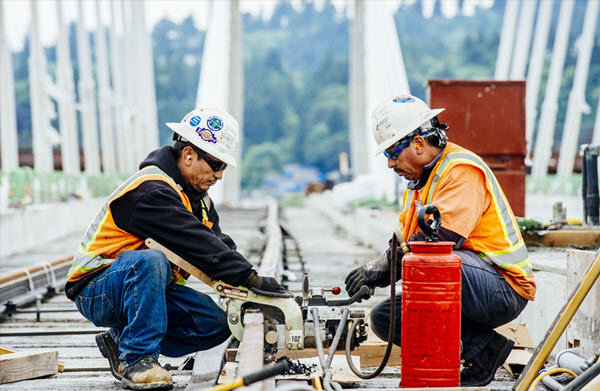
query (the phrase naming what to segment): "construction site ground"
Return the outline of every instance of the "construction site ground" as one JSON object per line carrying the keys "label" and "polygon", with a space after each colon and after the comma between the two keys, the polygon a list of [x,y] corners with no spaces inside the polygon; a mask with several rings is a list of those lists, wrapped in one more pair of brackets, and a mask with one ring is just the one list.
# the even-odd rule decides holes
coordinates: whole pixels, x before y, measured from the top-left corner
{"label": "construction site ground", "polygon": [[[298,241],[309,277],[311,286],[330,287],[334,285],[342,286],[346,274],[352,269],[379,255],[381,251],[365,246],[354,238],[350,238],[347,233],[317,209],[308,206],[282,209],[281,216],[290,232]],[[108,371],[108,363],[100,354],[94,340],[94,334],[57,336],[24,336],[2,337],[1,345],[21,351],[33,349],[57,349],[59,361],[65,364],[65,371],[49,377],[22,381],[2,385],[2,390],[116,390],[121,388]],[[259,229],[260,216],[253,212],[234,210],[222,210],[221,215],[222,230],[231,235],[237,242],[241,251],[252,259],[252,255],[261,245],[264,238]],[[98,329],[76,312],[41,314],[41,322],[36,322],[36,314],[15,314],[0,324],[0,332],[23,330],[30,331],[38,329]],[[71,235],[46,247],[24,254],[2,258],[3,273],[10,269],[40,262],[57,255],[72,253],[79,239],[79,235]],[[347,388],[398,388],[400,377],[400,367],[389,367],[377,378],[343,386]],[[488,388],[498,391],[510,390],[515,381],[508,372],[501,368]],[[184,389],[188,383],[192,374],[190,370],[172,370],[174,377],[174,389]],[[62,309],[74,309],[75,305],[62,294],[44,304],[45,308]],[[387,289],[377,289],[374,297],[355,306],[367,310],[388,296]],[[167,358],[161,356],[161,362],[177,367],[185,358]],[[209,294],[209,288],[197,280],[189,282],[191,286]],[[290,287],[296,294],[300,293],[300,281],[290,281]],[[556,252],[555,258],[564,257],[564,252]],[[538,390],[544,390],[543,386],[538,386]],[[363,368],[367,371],[375,368]]]}

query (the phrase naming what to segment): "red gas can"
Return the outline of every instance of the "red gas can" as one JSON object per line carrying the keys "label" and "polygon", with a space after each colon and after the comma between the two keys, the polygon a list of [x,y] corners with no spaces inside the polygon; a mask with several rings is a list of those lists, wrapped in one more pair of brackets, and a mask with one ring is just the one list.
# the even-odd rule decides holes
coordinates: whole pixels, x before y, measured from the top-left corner
{"label": "red gas can", "polygon": [[404,256],[402,262],[402,281],[401,346],[402,352],[401,387],[454,387],[460,385],[460,373],[461,259],[451,252],[454,242],[410,242],[411,252]]}

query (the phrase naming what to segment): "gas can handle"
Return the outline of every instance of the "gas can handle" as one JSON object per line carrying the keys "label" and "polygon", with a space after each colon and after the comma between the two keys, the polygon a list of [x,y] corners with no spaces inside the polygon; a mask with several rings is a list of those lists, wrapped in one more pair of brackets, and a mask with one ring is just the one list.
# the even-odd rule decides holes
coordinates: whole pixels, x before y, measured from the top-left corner
{"label": "gas can handle", "polygon": [[[418,224],[420,228],[427,236],[426,242],[438,242],[437,233],[441,225],[441,215],[438,209],[432,204],[428,204],[421,207],[418,212]],[[425,216],[433,214],[434,219],[431,225],[427,224],[427,220]]]}

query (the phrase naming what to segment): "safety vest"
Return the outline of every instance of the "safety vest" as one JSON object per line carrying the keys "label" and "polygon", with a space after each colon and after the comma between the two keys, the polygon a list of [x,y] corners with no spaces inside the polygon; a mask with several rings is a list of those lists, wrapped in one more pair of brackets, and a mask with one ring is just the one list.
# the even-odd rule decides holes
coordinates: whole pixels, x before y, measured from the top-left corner
{"label": "safety vest", "polygon": [[[95,272],[112,264],[120,253],[124,251],[146,249],[144,240],[121,229],[115,223],[110,207],[112,202],[140,186],[143,182],[151,180],[159,180],[168,184],[176,191],[185,207],[192,213],[192,206],[187,196],[170,176],[156,166],[147,166],[134,174],[119,186],[107,199],[90,224],[82,240],[74,257],[72,266],[68,273],[68,281],[73,282],[81,279],[87,274]],[[190,274],[172,264],[172,279],[183,286]],[[203,223],[212,229],[212,224],[208,219],[206,204],[202,199],[202,209]]]}
{"label": "safety vest", "polygon": [[403,212],[400,216],[401,228],[403,237],[406,242],[419,230],[417,222],[418,208],[432,202],[436,194],[438,182],[457,164],[467,164],[480,170],[485,176],[485,185],[492,198],[490,207],[483,215],[479,223],[469,235],[461,249],[467,249],[474,252],[487,262],[498,267],[509,283],[518,293],[529,300],[533,300],[536,288],[532,272],[532,267],[528,253],[510,206],[502,190],[490,168],[475,154],[453,143],[448,143],[441,157],[433,169],[425,186],[418,190],[406,189],[403,196]]}

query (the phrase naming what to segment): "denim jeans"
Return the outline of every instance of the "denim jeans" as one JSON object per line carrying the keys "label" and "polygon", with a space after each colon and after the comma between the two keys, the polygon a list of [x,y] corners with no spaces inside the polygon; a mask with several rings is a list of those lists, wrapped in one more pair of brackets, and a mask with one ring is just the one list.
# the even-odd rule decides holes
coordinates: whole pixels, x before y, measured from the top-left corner
{"label": "denim jeans", "polygon": [[78,310],[88,319],[97,326],[110,327],[113,338],[118,341],[121,359],[125,368],[135,363],[144,356],[152,356],[158,358],[159,354],[176,357],[211,348],[225,341],[230,335],[225,312],[207,295],[196,291],[191,288],[171,282],[171,270],[169,262],[162,252],[155,250],[123,251],[106,270],[88,283],[75,300]]}
{"label": "denim jeans", "polygon": [[[509,322],[517,317],[525,307],[528,301],[517,293],[505,280],[503,276],[491,266],[471,251],[453,251],[462,259],[461,277],[461,341],[462,345],[461,358],[468,360],[480,353],[491,338],[496,333],[493,329]],[[390,321],[390,300],[389,298],[374,307],[370,313],[370,322],[373,332],[382,340],[387,341]],[[393,343],[400,346],[401,336],[401,293],[396,300],[396,324]]]}

